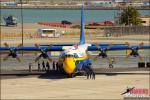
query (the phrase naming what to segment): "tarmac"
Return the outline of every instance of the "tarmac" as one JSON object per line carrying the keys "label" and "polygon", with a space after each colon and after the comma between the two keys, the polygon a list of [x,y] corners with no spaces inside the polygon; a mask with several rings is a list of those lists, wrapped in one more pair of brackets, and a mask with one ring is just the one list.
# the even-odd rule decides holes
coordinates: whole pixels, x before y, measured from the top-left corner
{"label": "tarmac", "polygon": [[[90,79],[86,79],[86,77],[84,76],[78,76],[74,78],[53,77],[37,76],[27,76],[18,78],[10,79],[5,79],[1,80],[1,99],[123,99],[125,95],[121,95],[122,93],[126,91],[127,87],[131,87],[149,89],[149,75],[124,75],[118,74],[116,75],[110,75],[112,76],[104,75],[96,75],[96,79],[94,80]],[[144,70],[143,73],[145,72]]]}

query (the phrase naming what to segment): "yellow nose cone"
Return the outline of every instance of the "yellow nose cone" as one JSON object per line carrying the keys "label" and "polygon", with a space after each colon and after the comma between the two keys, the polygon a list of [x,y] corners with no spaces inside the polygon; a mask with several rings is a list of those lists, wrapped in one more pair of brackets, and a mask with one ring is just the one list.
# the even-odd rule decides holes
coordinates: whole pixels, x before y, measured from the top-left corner
{"label": "yellow nose cone", "polygon": [[73,58],[69,57],[70,58],[65,58],[63,63],[63,67],[66,73],[70,74],[73,73],[74,70],[76,66]]}

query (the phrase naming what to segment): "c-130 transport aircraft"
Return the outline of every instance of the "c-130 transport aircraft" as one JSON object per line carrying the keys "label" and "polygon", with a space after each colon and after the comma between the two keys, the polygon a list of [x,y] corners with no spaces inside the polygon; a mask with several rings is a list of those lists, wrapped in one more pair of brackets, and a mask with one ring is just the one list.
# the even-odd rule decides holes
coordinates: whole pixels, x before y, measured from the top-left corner
{"label": "c-130 transport aircraft", "polygon": [[141,61],[142,60],[144,59],[139,55],[138,50],[141,49],[150,49],[150,45],[145,45],[142,43],[139,45],[133,45],[133,46],[126,44],[95,44],[85,43],[84,28],[84,2],[82,1],[81,15],[81,19],[80,36],[80,40],[78,44],[59,44],[43,45],[39,45],[35,44],[35,46],[21,46],[23,45],[15,46],[11,46],[11,47],[6,43],[3,44],[6,46],[2,47],[1,45],[0,50],[0,52],[7,51],[9,51],[9,54],[2,60],[7,60],[9,56],[10,57],[15,58],[20,61],[20,59],[17,53],[19,51],[30,51],[28,52],[36,51],[36,52],[40,51],[41,53],[35,60],[36,63],[42,56],[45,59],[49,59],[47,60],[52,61],[52,59],[47,52],[56,51],[62,52],[59,57],[59,61],[63,64],[62,67],[62,68],[65,72],[67,74],[71,76],[79,70],[83,70],[83,71],[87,72],[87,70],[91,69],[91,67],[92,63],[90,59],[91,59],[88,53],[88,51],[98,51],[100,52],[98,56],[97,54],[97,57],[108,58],[106,59],[110,60],[107,55],[107,51],[116,50],[129,50],[131,51],[129,55],[127,55],[127,57],[130,56],[139,57]]}

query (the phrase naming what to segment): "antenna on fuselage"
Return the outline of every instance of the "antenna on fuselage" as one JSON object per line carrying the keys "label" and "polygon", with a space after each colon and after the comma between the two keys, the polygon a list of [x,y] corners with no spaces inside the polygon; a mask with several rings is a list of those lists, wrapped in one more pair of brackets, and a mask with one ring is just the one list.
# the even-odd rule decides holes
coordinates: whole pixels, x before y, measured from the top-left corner
{"label": "antenna on fuselage", "polygon": [[80,33],[80,40],[79,44],[84,44],[85,43],[84,30],[84,1],[82,0],[82,4],[81,13],[81,20]]}

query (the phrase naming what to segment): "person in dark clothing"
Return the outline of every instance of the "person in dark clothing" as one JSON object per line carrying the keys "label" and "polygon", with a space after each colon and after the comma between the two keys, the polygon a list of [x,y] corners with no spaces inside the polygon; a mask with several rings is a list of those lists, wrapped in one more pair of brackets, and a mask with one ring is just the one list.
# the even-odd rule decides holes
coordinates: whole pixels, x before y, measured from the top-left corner
{"label": "person in dark clothing", "polygon": [[89,79],[90,75],[89,71],[85,66],[84,69],[86,73],[87,79]]}
{"label": "person in dark clothing", "polygon": [[87,67],[87,68],[89,71],[90,80],[93,76],[93,73],[91,69],[89,68],[91,67]]}
{"label": "person in dark clothing", "polygon": [[62,71],[63,65],[63,64],[64,63],[60,62],[59,62],[58,66],[59,64],[58,70],[61,71]]}
{"label": "person in dark clothing", "polygon": [[57,62],[56,65],[56,69],[58,72],[59,68],[59,62]]}
{"label": "person in dark clothing", "polygon": [[38,71],[40,71],[40,62],[38,62]]}
{"label": "person in dark clothing", "polygon": [[53,70],[55,70],[55,61],[53,61]]}
{"label": "person in dark clothing", "polygon": [[91,66],[89,65],[87,65],[87,69],[89,70],[90,76],[90,80],[91,78],[95,80],[95,74]]}
{"label": "person in dark clothing", "polygon": [[96,80],[95,79],[95,72],[93,70],[93,75],[92,79]]}
{"label": "person in dark clothing", "polygon": [[42,70],[45,70],[46,72],[46,68],[44,60],[42,63]]}
{"label": "person in dark clothing", "polygon": [[33,71],[32,70],[32,63],[29,63],[29,72]]}
{"label": "person in dark clothing", "polygon": [[47,69],[48,72],[50,69],[50,65],[48,61],[47,61],[46,65]]}
{"label": "person in dark clothing", "polygon": [[91,70],[87,67],[87,68],[89,75],[90,80],[92,75],[92,74]]}
{"label": "person in dark clothing", "polygon": [[91,78],[90,72],[89,71],[86,67],[85,69],[87,73],[87,79],[89,79],[89,76]]}
{"label": "person in dark clothing", "polygon": [[83,63],[82,68],[86,73],[87,79],[89,79],[90,73],[87,67],[86,67]]}

